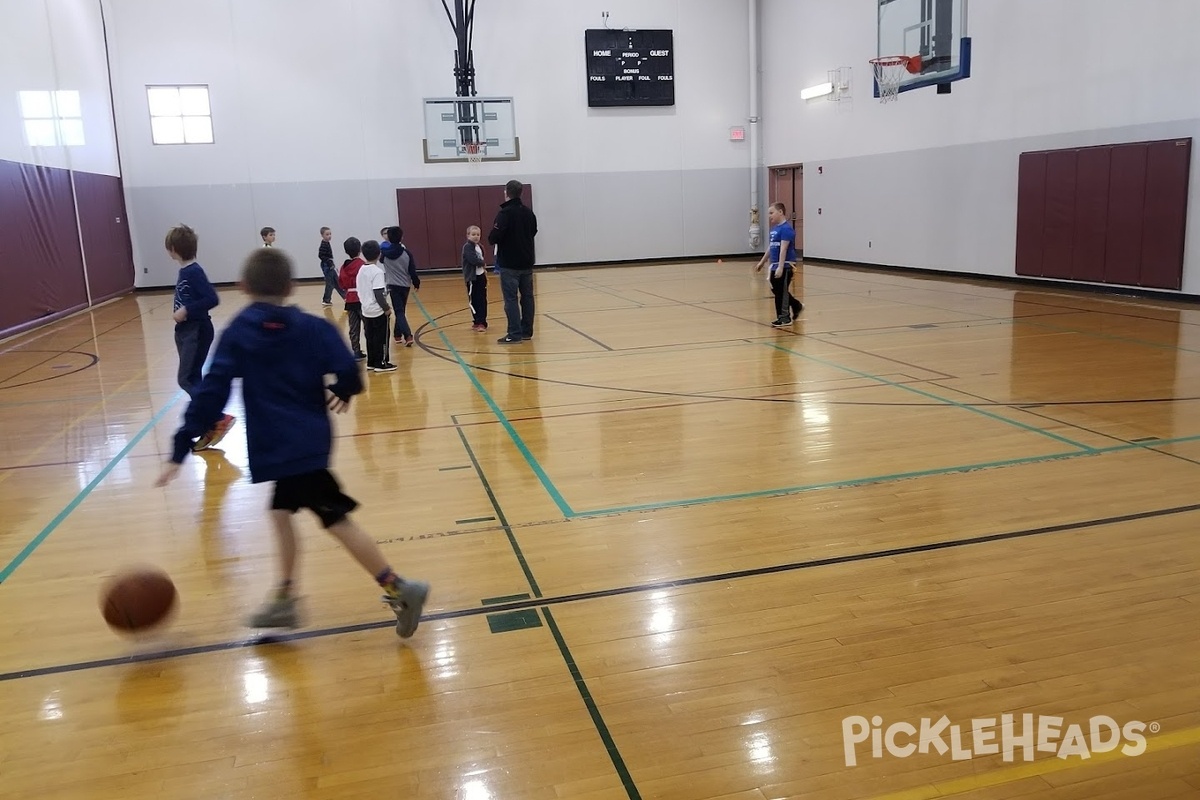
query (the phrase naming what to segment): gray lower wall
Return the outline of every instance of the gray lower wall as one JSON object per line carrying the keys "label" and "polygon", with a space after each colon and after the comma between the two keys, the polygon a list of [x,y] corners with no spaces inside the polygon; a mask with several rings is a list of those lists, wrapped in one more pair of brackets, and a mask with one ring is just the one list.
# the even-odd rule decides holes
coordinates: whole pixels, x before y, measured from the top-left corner
{"label": "gray lower wall", "polygon": [[[301,277],[320,277],[316,255],[321,225],[333,228],[336,256],[345,237],[377,238],[380,227],[397,220],[395,189],[416,186],[503,183],[509,176],[472,177],[438,183],[382,180],[126,188],[139,287],[171,286],[175,282],[176,266],[164,253],[163,238],[169,227],[182,221],[196,229],[200,240],[199,260],[213,282],[236,281],[241,259],[260,243],[257,230],[267,225],[277,228],[277,246],[295,255]],[[742,169],[580,174],[512,175],[532,185],[535,210],[539,216],[538,259],[544,265],[744,253],[748,251],[750,169]],[[487,229],[495,209],[486,209],[481,225]]]}
{"label": "gray lower wall", "polygon": [[[876,264],[911,267],[990,276],[1015,276],[1016,213],[1019,154],[1028,151],[1200,136],[1200,119],[1127,127],[823,161],[806,161],[804,173],[805,256]],[[1194,246],[1200,227],[1200,203],[1189,202],[1183,293],[1200,295],[1200,258]],[[1193,157],[1190,195],[1195,196],[1200,159]]]}

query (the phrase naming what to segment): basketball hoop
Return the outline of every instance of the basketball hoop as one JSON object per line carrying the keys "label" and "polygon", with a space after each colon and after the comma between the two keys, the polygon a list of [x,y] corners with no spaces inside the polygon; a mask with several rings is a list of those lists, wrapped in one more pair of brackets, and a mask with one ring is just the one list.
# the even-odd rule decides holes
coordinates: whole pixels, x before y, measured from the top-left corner
{"label": "basketball hoop", "polygon": [[473,163],[481,163],[484,153],[480,143],[467,143],[465,146],[465,150],[468,162]]}
{"label": "basketball hoop", "polygon": [[906,74],[918,74],[921,69],[921,55],[914,56],[892,56],[876,58],[869,60],[873,67],[880,94],[880,102],[886,103],[897,98],[900,85]]}

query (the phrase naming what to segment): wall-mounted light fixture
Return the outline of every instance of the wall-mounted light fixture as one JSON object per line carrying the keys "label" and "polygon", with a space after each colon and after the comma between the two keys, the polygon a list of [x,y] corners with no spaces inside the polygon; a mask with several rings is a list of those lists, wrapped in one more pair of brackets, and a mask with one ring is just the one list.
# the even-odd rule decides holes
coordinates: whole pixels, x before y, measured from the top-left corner
{"label": "wall-mounted light fixture", "polygon": [[808,100],[823,96],[830,95],[834,92],[834,84],[831,82],[824,83],[809,87],[801,90],[800,95],[801,99]]}
{"label": "wall-mounted light fixture", "polygon": [[805,88],[800,91],[801,100],[810,100],[823,97],[833,101],[839,101],[849,98],[851,85],[850,80],[851,72],[849,67],[843,67],[828,71],[827,82]]}

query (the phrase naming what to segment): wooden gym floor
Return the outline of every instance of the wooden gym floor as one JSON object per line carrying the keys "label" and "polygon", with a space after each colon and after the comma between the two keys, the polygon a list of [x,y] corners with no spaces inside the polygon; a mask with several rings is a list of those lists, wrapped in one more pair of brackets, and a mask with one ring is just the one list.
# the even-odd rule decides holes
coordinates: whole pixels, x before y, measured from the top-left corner
{"label": "wooden gym floor", "polygon": [[[1188,304],[808,264],[797,279],[807,306],[799,325],[774,331],[766,283],[745,264],[684,264],[541,272],[535,341],[505,348],[498,282],[492,278],[491,332],[472,334],[458,278],[429,278],[409,310],[419,344],[394,354],[398,373],[367,376],[369,389],[337,424],[335,469],[397,570],[434,583],[426,618],[414,639],[398,641],[372,582],[306,516],[301,524],[306,627],[274,644],[251,643],[240,619],[263,599],[276,576],[263,487],[249,484],[241,424],[217,451],[190,458],[176,484],[151,488],[181,411],[168,294],[138,294],[0,344],[0,796],[16,798],[738,798],[1167,798],[1200,796],[1200,499],[1200,309]],[[147,640],[127,640],[106,629],[96,605],[100,582],[124,565],[143,562],[169,570],[183,597],[173,626]],[[908,755],[849,741],[871,719],[897,749],[918,742],[915,731],[944,717],[962,732]],[[991,755],[1003,713],[1050,729],[1048,748]],[[1126,736],[1115,749],[1090,735],[1098,717],[1144,728],[1144,753]],[[340,309],[320,310],[318,285],[303,284],[297,302],[343,326]],[[244,302],[234,290],[222,290],[218,327]]]}

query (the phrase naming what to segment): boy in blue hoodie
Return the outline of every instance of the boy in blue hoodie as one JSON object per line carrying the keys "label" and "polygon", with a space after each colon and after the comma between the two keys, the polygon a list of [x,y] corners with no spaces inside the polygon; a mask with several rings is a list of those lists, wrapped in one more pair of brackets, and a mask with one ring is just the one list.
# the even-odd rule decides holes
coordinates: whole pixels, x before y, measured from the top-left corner
{"label": "boy in blue hoodie", "polygon": [[[193,398],[202,378],[202,369],[214,339],[214,331],[210,311],[219,304],[219,298],[201,266],[196,261],[198,249],[198,236],[189,226],[181,224],[168,231],[164,242],[168,255],[180,265],[173,301],[174,338],[179,356],[178,385]],[[236,421],[232,415],[223,415],[211,429],[203,432],[191,447],[197,451],[212,447],[221,441]]]}
{"label": "boy in blue hoodie", "polygon": [[[292,291],[292,262],[283,252],[265,247],[249,255],[243,271],[242,285],[252,302],[231,321],[219,340],[211,367],[185,413],[183,425],[175,434],[173,453],[155,485],[163,486],[176,476],[194,437],[220,419],[234,379],[240,377],[245,408],[251,482],[275,482],[270,514],[279,546],[281,583],[267,604],[247,621],[251,628],[294,628],[300,624],[294,587],[298,549],[292,516],[302,508],[310,509],[384,591],[383,600],[396,614],[398,635],[406,639],[414,634],[430,588],[426,583],[402,579],[388,565],[374,539],[348,517],[359,504],[344,493],[329,468],[333,432],[327,410],[343,414],[363,385],[355,358],[331,323],[284,304]],[[338,378],[331,387],[324,384],[327,373]]]}

